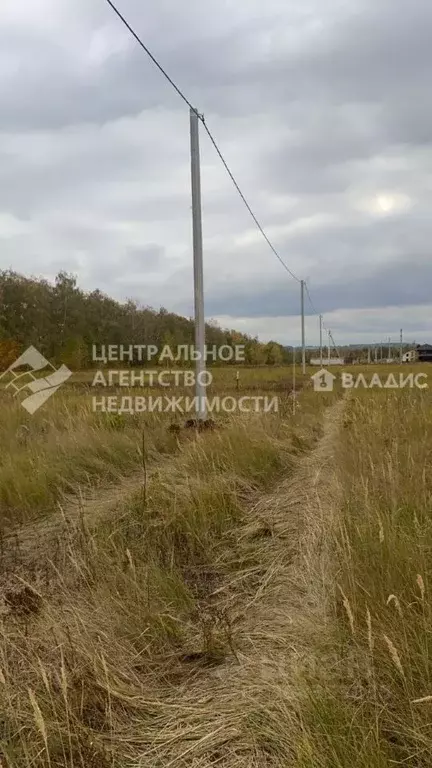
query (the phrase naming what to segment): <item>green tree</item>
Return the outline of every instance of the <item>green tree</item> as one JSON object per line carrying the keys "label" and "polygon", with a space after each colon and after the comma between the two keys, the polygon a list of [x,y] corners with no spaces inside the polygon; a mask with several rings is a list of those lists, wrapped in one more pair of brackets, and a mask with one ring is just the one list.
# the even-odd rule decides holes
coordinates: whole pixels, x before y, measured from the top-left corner
{"label": "green tree", "polygon": [[266,346],[266,361],[268,365],[281,365],[283,360],[283,353],[281,345],[271,340]]}

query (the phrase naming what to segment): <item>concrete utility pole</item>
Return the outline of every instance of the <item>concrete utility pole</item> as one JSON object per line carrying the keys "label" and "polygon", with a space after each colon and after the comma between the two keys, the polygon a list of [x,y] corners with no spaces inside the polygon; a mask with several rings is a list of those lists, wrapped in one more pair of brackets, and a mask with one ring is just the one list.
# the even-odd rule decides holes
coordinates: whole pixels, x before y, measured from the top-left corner
{"label": "concrete utility pole", "polygon": [[391,343],[391,339],[389,336],[389,342],[388,355],[388,359],[391,360],[392,358],[392,350]]}
{"label": "concrete utility pole", "polygon": [[379,362],[378,361],[378,347],[375,343],[375,363]]}
{"label": "concrete utility pole", "polygon": [[304,305],[304,280],[301,280],[301,327],[302,349],[302,371],[304,375],[306,372],[306,364],[305,341],[305,328]]}
{"label": "concrete utility pole", "polygon": [[368,364],[371,364],[371,349],[372,348],[368,347]]}
{"label": "concrete utility pole", "polygon": [[323,366],[323,350],[322,337],[323,323],[323,319],[322,315],[319,316],[320,326],[320,361],[321,369]]}
{"label": "concrete utility pole", "polygon": [[400,362],[404,361],[403,360],[403,329],[401,329],[400,332]]}
{"label": "concrete utility pole", "polygon": [[331,332],[332,331],[328,330],[328,365],[330,365],[331,355]]}
{"label": "concrete utility pole", "polygon": [[197,111],[191,108],[190,113],[191,168],[193,232],[194,289],[195,315],[195,351],[198,356],[196,363],[196,395],[198,399],[197,412],[197,418],[204,421],[207,415],[206,410],[206,389],[202,381],[206,369],[205,350],[205,326],[204,303],[203,268],[203,248],[201,202],[200,158],[199,147],[199,120]]}

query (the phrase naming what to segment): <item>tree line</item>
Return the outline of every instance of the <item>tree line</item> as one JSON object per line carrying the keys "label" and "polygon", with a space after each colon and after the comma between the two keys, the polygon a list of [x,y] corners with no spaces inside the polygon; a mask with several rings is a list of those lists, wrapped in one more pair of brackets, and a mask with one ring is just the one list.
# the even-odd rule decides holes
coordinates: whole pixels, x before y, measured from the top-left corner
{"label": "tree line", "polygon": [[[159,311],[132,300],[119,302],[97,290],[89,292],[79,288],[75,275],[60,271],[53,284],[43,278],[27,277],[10,270],[0,271],[0,369],[4,370],[31,344],[53,362],[67,364],[73,371],[92,367],[92,344],[137,344],[175,347],[194,344],[194,320],[170,312],[162,306]],[[206,323],[206,342],[208,346],[245,345],[245,363],[249,365],[281,365],[290,361],[290,354],[283,346],[273,341],[263,344],[258,339],[231,329],[222,329],[214,320]]]}

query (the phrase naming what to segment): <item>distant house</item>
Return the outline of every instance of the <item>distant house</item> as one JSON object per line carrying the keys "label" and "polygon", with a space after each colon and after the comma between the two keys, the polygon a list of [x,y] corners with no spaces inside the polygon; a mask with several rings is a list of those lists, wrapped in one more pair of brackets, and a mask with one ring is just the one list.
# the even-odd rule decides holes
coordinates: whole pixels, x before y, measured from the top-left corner
{"label": "distant house", "polygon": [[424,344],[422,345],[417,345],[416,349],[417,357],[416,359],[420,362],[432,362],[432,345],[428,344]]}
{"label": "distant house", "polygon": [[332,358],[328,359],[324,354],[322,362],[319,358],[311,358],[310,363],[311,366],[319,366],[323,365],[328,367],[334,365],[344,365],[345,361],[344,358]]}

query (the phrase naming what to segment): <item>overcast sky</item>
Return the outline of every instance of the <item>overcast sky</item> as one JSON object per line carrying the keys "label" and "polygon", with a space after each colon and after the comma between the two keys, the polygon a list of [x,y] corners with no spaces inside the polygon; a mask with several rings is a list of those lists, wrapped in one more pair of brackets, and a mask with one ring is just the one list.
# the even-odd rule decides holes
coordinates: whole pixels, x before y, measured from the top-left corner
{"label": "overcast sky", "polygon": [[[307,279],[316,310],[323,313],[337,343],[397,339],[402,326],[409,340],[432,342],[432,98],[432,3],[428,0],[204,0],[119,1],[117,5],[205,119],[250,203],[283,259],[299,277]],[[61,268],[76,274],[81,286],[189,316],[193,314],[192,253],[188,109],[121,24],[104,0],[2,0],[0,14],[0,267],[52,279]],[[206,316],[232,327],[289,344],[300,340],[299,288],[281,266],[256,229],[204,132],[201,141]],[[318,320],[311,314],[306,323],[309,344],[318,339]]]}

